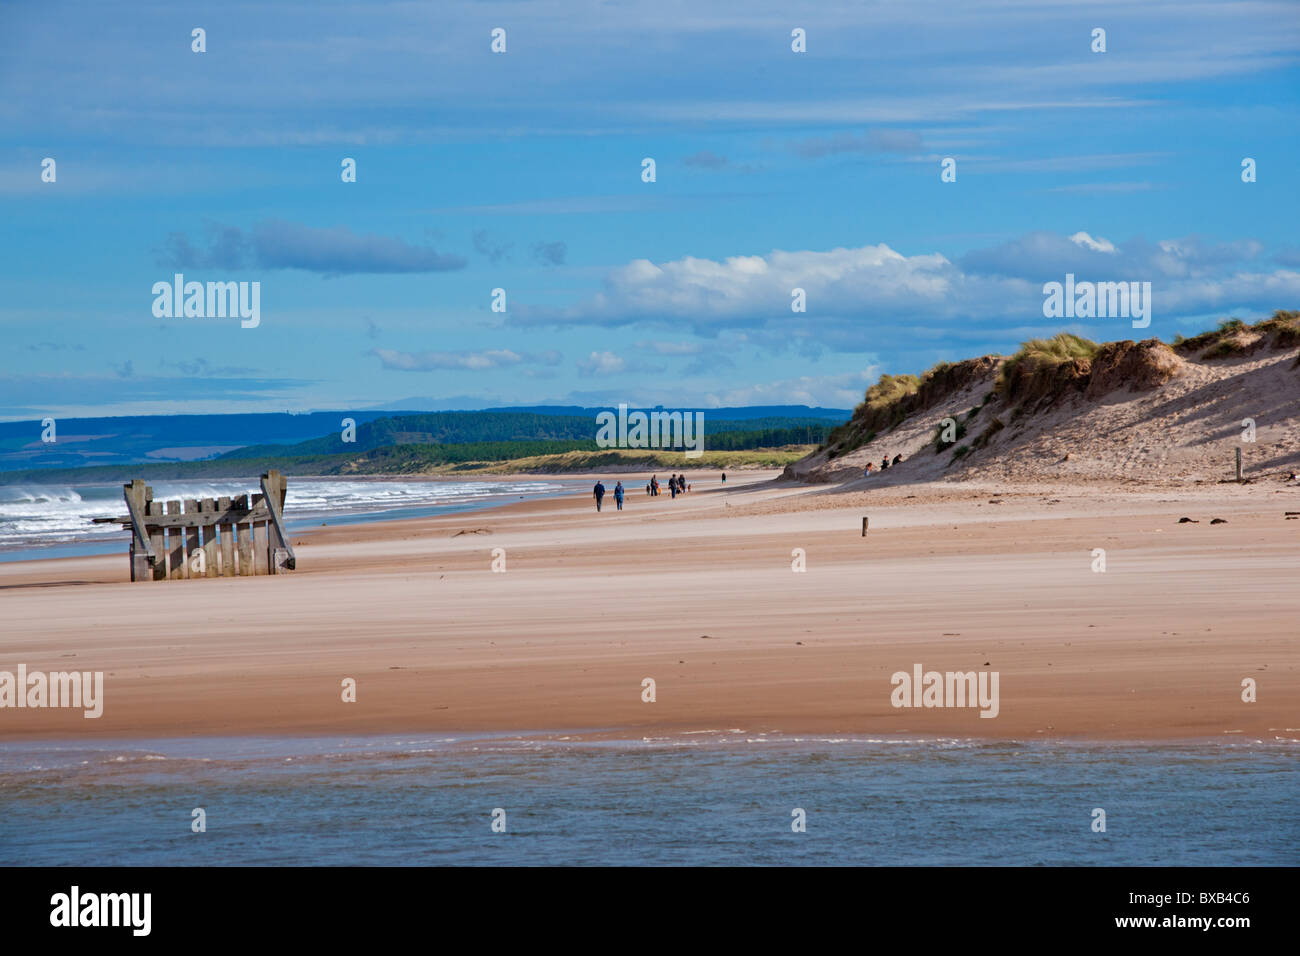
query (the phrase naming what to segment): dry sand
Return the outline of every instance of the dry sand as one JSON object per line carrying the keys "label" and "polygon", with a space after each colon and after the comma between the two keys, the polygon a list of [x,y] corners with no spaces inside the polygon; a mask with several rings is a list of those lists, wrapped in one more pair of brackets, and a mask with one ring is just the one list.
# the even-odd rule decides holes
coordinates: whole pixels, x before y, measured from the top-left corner
{"label": "dry sand", "polygon": [[[130,584],[122,555],[0,565],[0,669],[106,671],[104,716],[88,721],[77,710],[0,710],[0,739],[448,731],[560,731],[620,737],[733,728],[755,733],[904,734],[1013,738],[1300,738],[1300,521],[1285,521],[1284,510],[1300,511],[1300,490],[1275,482],[1176,489],[1051,485],[905,484],[837,494],[737,472],[723,491],[714,474],[694,476],[691,496],[649,499],[635,487],[623,512],[596,514],[587,498],[527,502],[482,512],[313,531],[295,538],[299,570],[289,576]],[[974,708],[894,709],[889,675],[918,663],[932,670],[992,670],[1000,673],[1000,715],[982,720]],[[1243,678],[1258,682],[1258,703],[1241,701]],[[341,702],[343,678],[357,680],[357,703]],[[641,701],[642,679],[657,681],[657,702]],[[506,573],[491,571],[493,548],[506,549]],[[1094,548],[1106,549],[1107,572],[1092,572]],[[806,552],[806,573],[791,571],[795,548]]]}

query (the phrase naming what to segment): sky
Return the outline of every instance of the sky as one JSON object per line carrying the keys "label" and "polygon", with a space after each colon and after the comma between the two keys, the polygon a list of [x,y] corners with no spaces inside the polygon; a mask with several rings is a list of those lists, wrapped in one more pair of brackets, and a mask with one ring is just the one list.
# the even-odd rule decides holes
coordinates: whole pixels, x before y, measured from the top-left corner
{"label": "sky", "polygon": [[[1197,333],[1230,316],[1251,320],[1300,305],[1300,2],[857,1],[807,3],[554,0],[473,2],[122,3],[0,0],[0,418],[387,407],[472,408],[526,404],[713,406],[799,404],[851,408],[880,373],[918,372],[939,361],[1014,350],[1022,340],[1067,329],[1100,341]],[[1044,318],[1044,283],[1076,279],[1152,283],[1152,325],[1135,331],[1127,318]],[[259,324],[245,329],[237,317],[155,316],[153,285],[184,281],[261,283]],[[343,182],[344,159],[355,160],[356,182]]]}

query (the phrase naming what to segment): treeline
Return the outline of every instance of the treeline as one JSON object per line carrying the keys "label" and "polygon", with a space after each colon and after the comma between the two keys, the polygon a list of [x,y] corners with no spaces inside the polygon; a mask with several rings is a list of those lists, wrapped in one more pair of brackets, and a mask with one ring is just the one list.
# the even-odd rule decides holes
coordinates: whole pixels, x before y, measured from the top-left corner
{"label": "treeline", "polygon": [[[254,445],[227,452],[221,459],[245,459],[265,456],[355,454],[389,446],[421,444],[436,445],[480,445],[505,442],[588,441],[593,449],[597,426],[594,418],[521,412],[476,411],[417,414],[378,419],[356,426],[354,440],[345,442],[341,431],[290,445]],[[832,424],[824,419],[769,417],[744,420],[710,420],[705,411],[705,443],[724,442],[715,447],[730,450],[769,447],[775,444],[814,443],[822,441]],[[733,437],[741,433],[766,435],[761,440]]]}
{"label": "treeline", "polygon": [[[581,439],[555,439],[484,442],[439,443],[403,443],[362,450],[347,445],[348,451],[324,454],[285,454],[285,447],[272,445],[243,450],[243,454],[190,462],[156,462],[53,469],[45,468],[0,473],[0,484],[26,482],[108,483],[142,477],[151,480],[239,477],[256,475],[275,467],[287,475],[318,475],[322,476],[412,473],[458,465],[487,464],[573,452],[601,452],[593,437]],[[779,448],[794,445],[809,445],[824,439],[830,423],[820,423],[816,426],[705,433],[704,451],[736,451]],[[681,449],[645,449],[649,452],[680,453]],[[273,454],[249,453],[269,449]]]}
{"label": "treeline", "polygon": [[764,448],[778,448],[790,445],[817,445],[823,443],[836,426],[830,422],[820,422],[796,426],[772,427],[753,430],[711,433],[706,430],[703,447],[708,450],[744,450]]}

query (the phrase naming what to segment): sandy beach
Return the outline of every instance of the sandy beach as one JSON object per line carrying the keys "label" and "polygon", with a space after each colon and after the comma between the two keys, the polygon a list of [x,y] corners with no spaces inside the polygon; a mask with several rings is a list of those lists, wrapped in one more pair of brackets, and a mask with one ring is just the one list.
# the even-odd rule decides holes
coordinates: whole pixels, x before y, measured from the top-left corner
{"label": "sandy beach", "polygon": [[[125,541],[120,555],[0,564],[0,669],[105,671],[105,712],[96,720],[72,710],[10,709],[0,723],[0,740],[463,731],[547,732],[625,738],[721,729],[774,734],[904,734],[1029,739],[1300,738],[1300,643],[1297,639],[1295,569],[1300,523],[1286,520],[1300,493],[1276,482],[1174,488],[1065,484],[1014,487],[965,483],[904,484],[843,493],[772,481],[774,474],[737,473],[723,490],[714,474],[694,475],[691,495],[649,499],[634,478],[625,510],[596,513],[587,497],[537,501],[433,518],[322,528],[294,537],[299,570],[284,576],[129,584]],[[892,708],[890,675],[919,665],[935,671],[997,671],[1001,704],[996,719],[981,719],[976,708]],[[356,703],[340,699],[344,677],[357,681]],[[1244,678],[1257,681],[1257,702],[1242,702]],[[645,677],[657,684],[654,703],[641,701]],[[1106,551],[1106,573],[1092,571],[1096,548]],[[807,571],[793,572],[794,549],[803,549]],[[505,549],[505,573],[491,570],[497,548]]]}

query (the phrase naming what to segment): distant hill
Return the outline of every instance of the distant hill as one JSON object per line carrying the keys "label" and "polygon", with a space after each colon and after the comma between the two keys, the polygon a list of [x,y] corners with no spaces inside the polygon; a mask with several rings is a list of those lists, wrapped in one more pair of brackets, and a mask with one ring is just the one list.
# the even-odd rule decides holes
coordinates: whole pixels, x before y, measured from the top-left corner
{"label": "distant hill", "polygon": [[[35,420],[0,423],[0,472],[111,466],[147,462],[191,462],[215,459],[264,459],[288,455],[318,455],[362,452],[400,444],[530,442],[563,441],[566,449],[583,447],[594,438],[596,413],[605,409],[570,406],[536,406],[507,409],[441,412],[341,410],[296,414],[288,413],[130,416],[56,419],[54,443],[42,442],[42,424]],[[764,406],[748,408],[705,409],[707,434],[766,431],[771,444],[821,442],[828,426],[848,420],[850,411],[796,406]],[[341,442],[342,419],[351,417],[357,424],[357,443]],[[727,438],[721,447],[754,447],[752,441]]]}
{"label": "distant hill", "polygon": [[209,458],[249,444],[293,444],[338,428],[342,417],[353,417],[359,424],[393,413],[378,411],[325,411],[300,414],[282,413],[56,418],[54,443],[43,443],[41,421],[0,422],[0,470],[43,468],[63,468],[148,461],[184,461]]}
{"label": "distant hill", "polygon": [[[596,416],[603,409],[576,409],[571,413],[539,413],[534,411],[496,409],[472,412],[452,411],[384,417],[358,426],[352,441],[345,442],[338,427],[323,436],[288,445],[255,445],[227,452],[222,458],[250,458],[271,455],[320,455],[363,452],[396,445],[561,441],[593,443],[596,435]],[[769,444],[815,444],[825,439],[835,424],[848,418],[847,411],[838,420],[810,417],[751,416],[730,420],[706,409],[704,413],[706,444],[710,447],[753,447],[752,442],[735,442],[734,433],[765,433]]]}
{"label": "distant hill", "polygon": [[[700,411],[705,413],[707,420],[730,421],[743,421],[760,418],[775,419],[823,419],[839,422],[847,420],[851,414],[850,410],[796,405],[772,405],[706,408],[683,406],[672,406],[670,411]],[[516,406],[490,409],[485,411],[504,412],[528,412],[540,414],[591,417],[604,410],[616,410],[615,406],[586,407],[576,406]],[[666,410],[666,406],[629,406],[630,410],[638,408],[645,411]]]}

